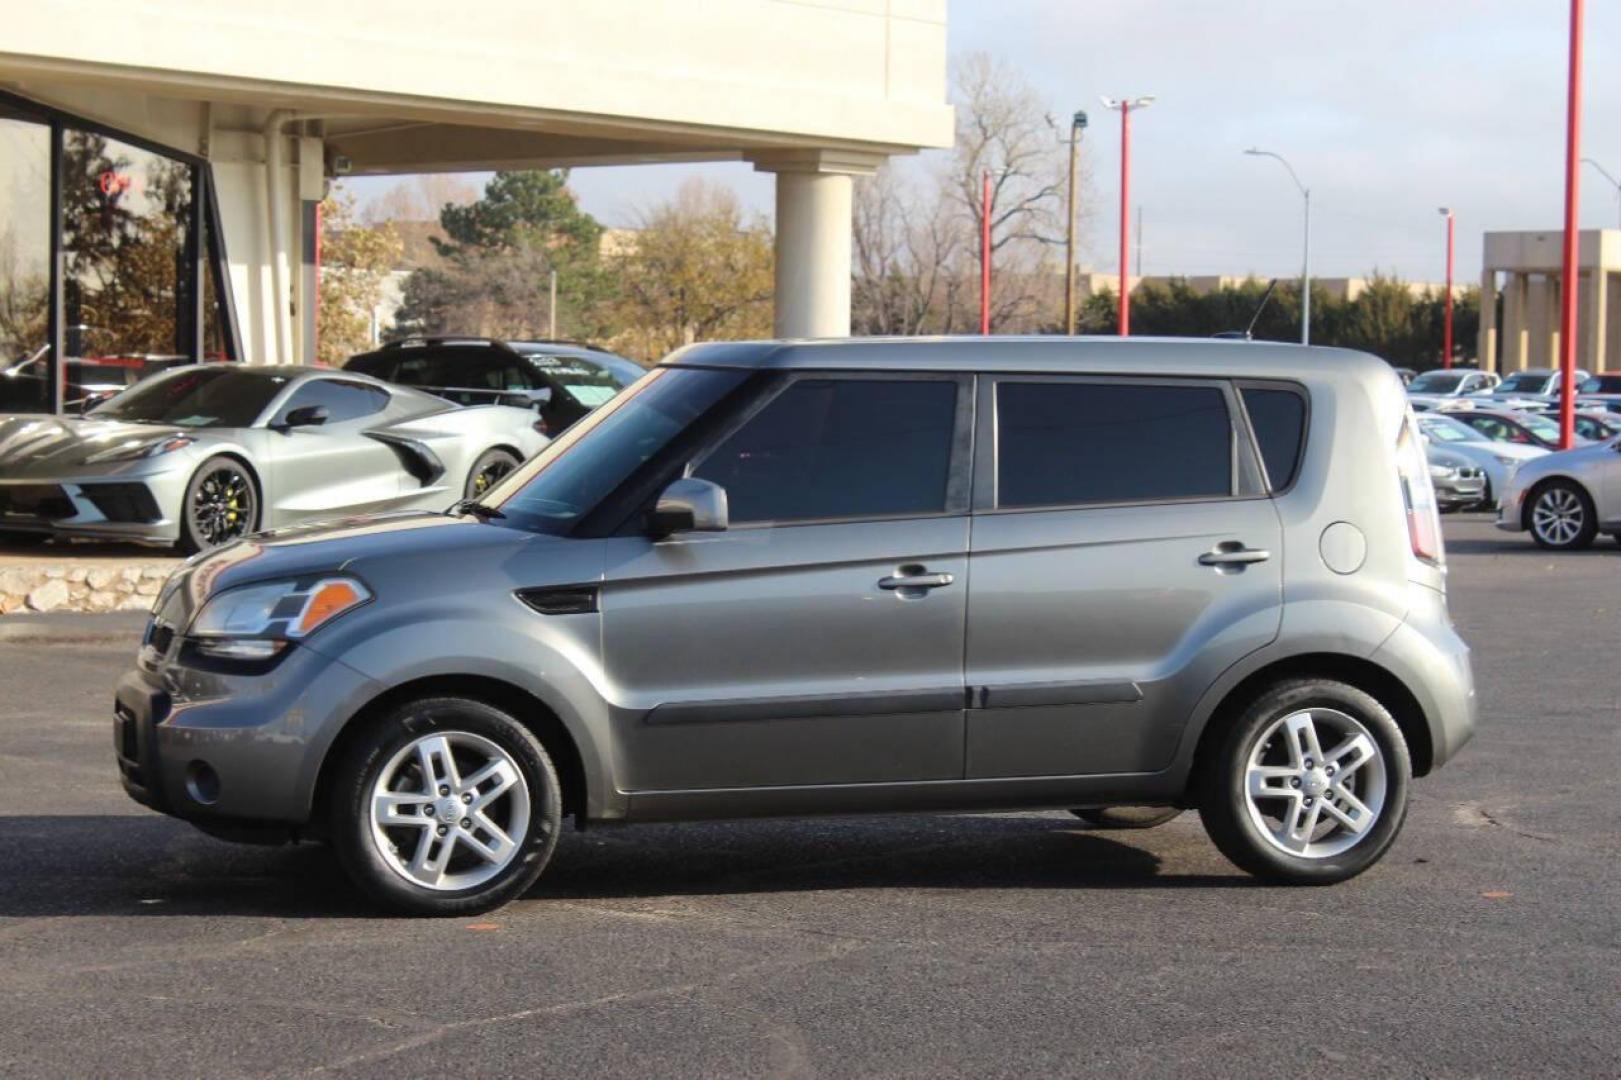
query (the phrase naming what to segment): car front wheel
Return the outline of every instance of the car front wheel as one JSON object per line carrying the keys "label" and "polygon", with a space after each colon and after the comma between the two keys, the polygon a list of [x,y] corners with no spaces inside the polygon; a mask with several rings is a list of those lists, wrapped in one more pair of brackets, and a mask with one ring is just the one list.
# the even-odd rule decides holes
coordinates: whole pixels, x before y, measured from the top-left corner
{"label": "car front wheel", "polygon": [[521,463],[517,457],[508,451],[493,448],[479,457],[470,471],[465,487],[464,496],[470,499],[480,497],[502,479],[519,467]]}
{"label": "car front wheel", "polygon": [[245,466],[232,458],[218,457],[205,462],[193,476],[187,488],[181,518],[180,550],[188,554],[209,550],[256,531],[258,518],[257,489]]}
{"label": "car front wheel", "polygon": [[329,831],[338,859],[355,884],[374,901],[403,912],[430,915],[468,915],[490,910],[520,896],[540,875],[553,853],[561,827],[561,797],[556,771],[546,751],[534,734],[507,713],[479,701],[457,698],[430,698],[407,703],[365,729],[340,761],[329,805]]}
{"label": "car front wheel", "polygon": [[1329,884],[1356,876],[1377,861],[1392,844],[1405,818],[1411,765],[1408,748],[1396,721],[1378,701],[1360,689],[1328,679],[1299,679],[1278,684],[1255,701],[1226,734],[1204,766],[1201,817],[1214,843],[1237,866],[1264,879],[1291,884]]}
{"label": "car front wheel", "polygon": [[1529,515],[1532,538],[1541,547],[1552,550],[1579,550],[1590,546],[1597,533],[1597,517],[1591,498],[1578,484],[1564,480],[1555,480],[1538,489],[1532,499]]}

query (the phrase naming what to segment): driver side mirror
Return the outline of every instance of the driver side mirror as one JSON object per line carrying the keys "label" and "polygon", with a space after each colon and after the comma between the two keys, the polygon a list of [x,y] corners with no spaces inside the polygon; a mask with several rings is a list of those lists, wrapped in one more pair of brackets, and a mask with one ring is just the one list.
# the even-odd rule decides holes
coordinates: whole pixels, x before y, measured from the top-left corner
{"label": "driver side mirror", "polygon": [[327,407],[315,405],[292,409],[273,427],[284,431],[300,427],[322,426],[327,422],[329,415]]}
{"label": "driver side mirror", "polygon": [[727,530],[729,517],[727,494],[724,489],[713,482],[690,477],[675,480],[661,492],[649,519],[649,533],[657,541],[680,532],[718,532]]}

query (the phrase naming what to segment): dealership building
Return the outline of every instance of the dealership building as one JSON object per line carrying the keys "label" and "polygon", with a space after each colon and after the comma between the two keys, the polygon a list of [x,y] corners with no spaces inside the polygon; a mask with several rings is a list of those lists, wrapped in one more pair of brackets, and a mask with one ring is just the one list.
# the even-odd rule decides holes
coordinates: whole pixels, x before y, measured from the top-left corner
{"label": "dealership building", "polygon": [[946,0],[493,0],[464,9],[428,3],[172,0],[159,4],[43,0],[9,12],[0,45],[0,366],[9,376],[7,410],[60,408],[77,364],[219,358],[259,362],[309,362],[315,354],[316,207],[334,176],[690,161],[744,161],[776,177],[776,333],[786,336],[838,336],[849,331],[852,182],[891,156],[951,144],[954,117],[946,101]]}

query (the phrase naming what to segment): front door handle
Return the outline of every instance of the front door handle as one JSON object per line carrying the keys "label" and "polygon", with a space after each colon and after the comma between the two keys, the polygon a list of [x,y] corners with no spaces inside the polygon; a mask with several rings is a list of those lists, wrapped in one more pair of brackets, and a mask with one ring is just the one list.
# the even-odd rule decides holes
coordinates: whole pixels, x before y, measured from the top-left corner
{"label": "front door handle", "polygon": [[880,589],[897,592],[903,598],[918,598],[924,596],[930,590],[951,585],[955,579],[953,574],[944,572],[930,572],[922,565],[904,565],[897,568],[896,574],[883,577],[876,583]]}
{"label": "front door handle", "polygon": [[1270,559],[1271,553],[1267,550],[1249,548],[1236,541],[1228,541],[1220,544],[1214,549],[1199,556],[1197,561],[1202,565],[1223,568],[1239,568]]}

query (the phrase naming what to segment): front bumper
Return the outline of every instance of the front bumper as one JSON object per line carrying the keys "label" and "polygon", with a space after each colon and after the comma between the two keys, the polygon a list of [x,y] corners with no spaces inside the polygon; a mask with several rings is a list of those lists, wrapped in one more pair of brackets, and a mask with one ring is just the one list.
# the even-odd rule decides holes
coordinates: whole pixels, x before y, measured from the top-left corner
{"label": "front bumper", "polygon": [[1486,478],[1481,470],[1473,469],[1471,475],[1448,477],[1439,477],[1432,475],[1432,483],[1438,505],[1448,509],[1475,505],[1485,500]]}
{"label": "front bumper", "polygon": [[154,809],[201,824],[270,823],[296,826],[310,822],[319,767],[342,725],[383,687],[345,665],[303,645],[295,646],[271,669],[257,674],[199,667],[179,641],[164,656],[145,645],[136,666],[119,681],[115,694],[112,740],[123,786],[132,799]]}
{"label": "front bumper", "polygon": [[166,482],[153,485],[144,477],[109,476],[90,479],[0,482],[0,529],[62,536],[113,540],[155,545],[168,545],[179,541],[179,526],[172,505],[178,505]]}

